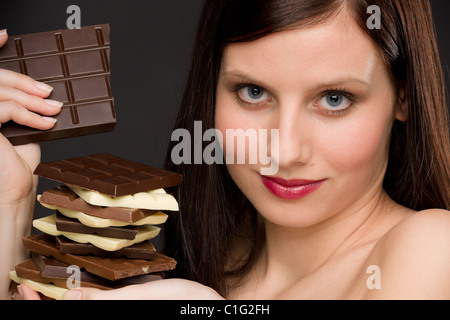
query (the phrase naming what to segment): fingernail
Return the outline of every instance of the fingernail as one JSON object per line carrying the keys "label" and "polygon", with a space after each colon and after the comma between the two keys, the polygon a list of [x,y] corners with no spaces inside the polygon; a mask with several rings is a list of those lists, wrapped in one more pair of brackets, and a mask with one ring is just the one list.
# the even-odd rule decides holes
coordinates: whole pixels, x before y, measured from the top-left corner
{"label": "fingernail", "polygon": [[58,101],[48,99],[44,99],[44,101],[48,104],[52,106],[55,106],[61,108],[63,105],[63,103]]}
{"label": "fingernail", "polygon": [[37,81],[35,81],[35,86],[41,90],[48,91],[46,92],[51,92],[53,89],[54,88],[44,83]]}
{"label": "fingernail", "polygon": [[19,286],[17,286],[18,293],[19,293],[22,298],[24,297],[23,292],[20,284]]}
{"label": "fingernail", "polygon": [[3,36],[7,34],[7,29],[4,29],[0,30],[0,36]]}
{"label": "fingernail", "polygon": [[65,299],[63,300],[81,300],[82,294],[83,293],[79,290],[73,289],[75,290],[70,290],[65,293],[63,298]]}
{"label": "fingernail", "polygon": [[43,120],[44,118],[44,120],[54,124],[55,123],[57,122],[57,119],[49,117],[42,117]]}

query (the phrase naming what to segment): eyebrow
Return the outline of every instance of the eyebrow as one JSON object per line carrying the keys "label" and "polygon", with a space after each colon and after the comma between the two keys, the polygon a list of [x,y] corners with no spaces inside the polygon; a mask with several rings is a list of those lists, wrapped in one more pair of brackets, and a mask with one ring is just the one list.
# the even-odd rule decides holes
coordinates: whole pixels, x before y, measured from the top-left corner
{"label": "eyebrow", "polygon": [[368,88],[370,87],[370,83],[366,81],[357,78],[349,77],[343,77],[345,78],[341,78],[328,82],[319,84],[311,88],[313,90],[317,90],[326,87],[332,87],[348,85],[355,84],[353,85],[358,85],[363,87]]}
{"label": "eyebrow", "polygon": [[[334,80],[322,83],[317,84],[307,89],[310,90],[318,90],[323,88],[341,86],[348,85],[352,85],[352,84],[361,86],[365,88],[369,88],[371,86],[370,83],[364,80],[349,76],[345,77],[338,78]],[[241,79],[241,80],[246,82],[253,83],[256,85],[260,85],[263,87],[267,88],[263,82],[256,80],[245,74],[238,71],[224,71],[222,77],[230,76]]]}
{"label": "eyebrow", "polygon": [[226,71],[228,72],[223,72],[222,77],[230,76],[233,77],[238,78],[242,81],[255,84],[260,85],[263,87],[266,87],[263,82],[257,80],[252,78],[249,76],[237,71]]}

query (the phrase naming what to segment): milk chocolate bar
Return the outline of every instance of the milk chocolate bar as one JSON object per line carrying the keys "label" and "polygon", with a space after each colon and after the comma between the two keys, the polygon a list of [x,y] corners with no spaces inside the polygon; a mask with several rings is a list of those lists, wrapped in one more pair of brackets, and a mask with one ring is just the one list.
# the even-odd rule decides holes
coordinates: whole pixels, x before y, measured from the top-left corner
{"label": "milk chocolate bar", "polygon": [[88,156],[75,158],[59,161],[48,162],[39,164],[34,173],[42,177],[58,181],[66,184],[75,185],[87,189],[97,191],[101,193],[113,196],[123,196],[156,189],[176,186],[182,184],[182,176],[176,173],[161,169],[154,168],[146,164],[141,163],[124,159],[114,155],[104,153]]}
{"label": "milk chocolate bar", "polygon": [[109,258],[93,256],[89,255],[85,256],[60,253],[56,245],[54,237],[46,234],[27,236],[23,238],[24,248],[48,257],[51,256],[55,259],[71,265],[76,265],[81,268],[85,268],[88,272],[110,280],[117,280],[151,273],[168,271],[174,269],[176,265],[176,260],[156,252],[154,257],[151,261],[145,260],[118,258]]}
{"label": "milk chocolate bar", "polygon": [[138,227],[132,226],[121,227],[117,227],[95,228],[86,226],[76,220],[68,218],[57,212],[55,221],[57,230],[60,231],[77,233],[86,234],[95,234],[101,236],[114,238],[134,240],[138,232]]}
{"label": "milk chocolate bar", "polygon": [[[43,283],[52,283],[60,287],[67,288],[66,281],[73,273],[68,269],[69,265],[47,257],[32,252],[32,258],[18,265],[15,269],[18,276],[24,278]],[[78,279],[81,283],[81,287],[92,287],[102,289],[111,289],[120,288],[128,285],[145,283],[156,280],[161,280],[162,276],[158,273],[138,276],[115,281],[111,281],[92,274],[80,268],[79,279]]]}
{"label": "milk chocolate bar", "polygon": [[152,260],[156,251],[155,247],[153,245],[150,241],[144,241],[140,243],[114,251],[109,251],[103,250],[91,244],[85,243],[79,243],[66,238],[59,235],[56,239],[56,244],[58,248],[61,253],[68,253],[78,255],[93,255],[103,257],[107,257],[111,258],[118,257],[125,257],[131,259],[135,259]]}
{"label": "milk chocolate bar", "polygon": [[[82,199],[78,197],[75,193],[65,186],[62,186],[57,188],[46,190],[38,200],[41,204],[45,204],[81,212],[93,216],[101,218],[114,220],[129,223],[134,223],[158,212],[154,210],[136,209],[118,207],[104,207],[91,205]],[[164,223],[166,219],[163,219],[154,224]]]}
{"label": "milk chocolate bar", "polygon": [[[72,272],[68,272],[69,265],[37,254],[33,258],[25,261],[16,266],[15,270],[18,277],[31,280],[36,282],[48,284],[52,283],[57,286],[63,288],[67,288],[67,280],[72,274]],[[109,286],[102,285],[102,281],[103,283],[107,282],[102,280],[103,278],[91,274],[81,269],[80,268],[79,279],[81,287],[89,287],[101,289],[110,289]]]}
{"label": "milk chocolate bar", "polygon": [[60,113],[56,116],[57,122],[51,130],[44,131],[23,126],[10,121],[1,125],[0,132],[14,145],[45,141],[111,131],[116,127],[116,117],[114,107],[114,101],[110,86],[110,55],[109,26],[105,24],[70,30],[60,30],[16,36],[11,36],[5,45],[0,48],[0,68],[7,69],[27,75],[39,81],[46,83],[54,88],[51,94],[48,98],[59,101],[64,104]]}

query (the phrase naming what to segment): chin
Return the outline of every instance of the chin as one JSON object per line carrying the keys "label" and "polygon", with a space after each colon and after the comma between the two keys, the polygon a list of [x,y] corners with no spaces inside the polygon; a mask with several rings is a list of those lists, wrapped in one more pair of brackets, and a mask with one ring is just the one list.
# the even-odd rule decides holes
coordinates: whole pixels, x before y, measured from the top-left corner
{"label": "chin", "polygon": [[257,200],[255,197],[249,197],[250,200],[255,207],[260,216],[269,223],[285,227],[296,228],[306,228],[317,224],[329,218],[332,211],[329,207],[327,210],[323,201],[315,201],[307,199],[293,200],[282,200],[275,198],[271,195],[265,195]]}

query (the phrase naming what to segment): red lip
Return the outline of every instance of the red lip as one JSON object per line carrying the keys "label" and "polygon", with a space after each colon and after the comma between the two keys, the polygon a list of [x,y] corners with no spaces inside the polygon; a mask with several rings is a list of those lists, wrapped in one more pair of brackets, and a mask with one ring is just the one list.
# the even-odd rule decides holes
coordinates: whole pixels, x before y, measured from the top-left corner
{"label": "red lip", "polygon": [[282,199],[289,200],[296,200],[305,197],[310,194],[319,189],[325,180],[319,180],[315,181],[311,180],[303,180],[299,179],[291,180],[286,180],[281,178],[261,176],[262,181],[265,187],[273,194],[278,197]]}

